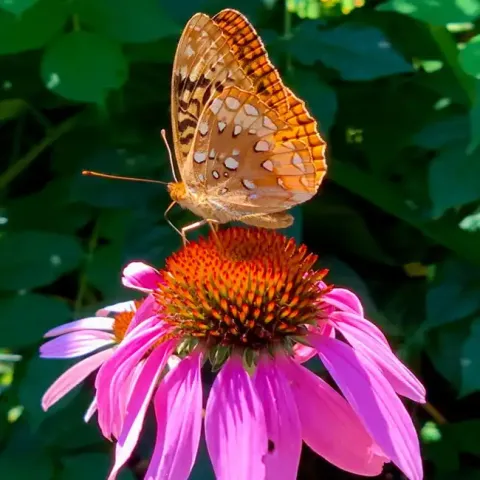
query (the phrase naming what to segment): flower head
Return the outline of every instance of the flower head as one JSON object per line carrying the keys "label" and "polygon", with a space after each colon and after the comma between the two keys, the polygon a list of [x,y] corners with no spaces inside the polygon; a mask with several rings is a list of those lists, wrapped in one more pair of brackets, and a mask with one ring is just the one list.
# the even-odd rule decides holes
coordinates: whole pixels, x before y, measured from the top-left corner
{"label": "flower head", "polygon": [[[347,289],[329,287],[324,281],[327,271],[313,268],[317,258],[279,233],[266,230],[231,228],[188,245],[168,259],[161,271],[139,262],[128,264],[123,275],[123,285],[148,293],[149,315],[135,315],[118,347],[100,368],[96,378],[98,420],[104,436],[117,439],[115,461],[109,480],[113,480],[132,453],[137,443],[148,406],[153,400],[157,422],[157,436],[146,479],[187,479],[194,464],[203,424],[208,449],[217,478],[260,479],[296,479],[302,440],[319,454],[342,469],[361,475],[374,476],[380,473],[385,462],[393,461],[410,480],[419,480],[423,477],[418,438],[411,419],[397,394],[419,402],[425,402],[425,391],[422,385],[394,354],[382,332],[366,319],[359,299]],[[343,396],[301,364],[313,355],[318,354]],[[208,362],[218,374],[209,393],[204,414],[201,369]],[[174,354],[181,360],[164,375],[166,366]]]}

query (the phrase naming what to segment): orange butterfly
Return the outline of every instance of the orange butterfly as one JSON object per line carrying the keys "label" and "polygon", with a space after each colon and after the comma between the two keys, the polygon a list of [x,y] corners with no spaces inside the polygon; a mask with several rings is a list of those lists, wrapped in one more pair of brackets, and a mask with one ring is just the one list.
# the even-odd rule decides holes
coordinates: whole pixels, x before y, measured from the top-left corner
{"label": "orange butterfly", "polygon": [[227,8],[211,18],[201,13],[194,15],[186,25],[177,48],[173,69],[171,94],[172,122],[175,155],[181,179],[167,185],[173,202],[167,210],[177,203],[204,219],[180,230],[184,239],[187,231],[206,223],[224,223],[237,220],[250,225],[268,228],[283,228],[293,224],[293,218],[286,210],[315,196],[326,171],[325,152],[326,145],[318,133],[316,121],[310,116],[303,101],[299,100],[283,83],[278,73],[269,60],[264,46],[259,36],[245,17],[237,11]]}

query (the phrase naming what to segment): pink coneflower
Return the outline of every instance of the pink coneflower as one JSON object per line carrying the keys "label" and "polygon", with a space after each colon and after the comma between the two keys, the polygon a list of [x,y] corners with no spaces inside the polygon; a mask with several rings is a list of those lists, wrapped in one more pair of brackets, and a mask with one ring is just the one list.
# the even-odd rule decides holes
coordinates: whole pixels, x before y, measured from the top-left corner
{"label": "pink coneflower", "polygon": [[[328,287],[323,281],[327,272],[313,270],[317,257],[275,231],[230,228],[206,239],[192,242],[168,259],[162,272],[136,261],[124,270],[123,284],[149,293],[150,315],[135,316],[121,342],[100,368],[95,379],[98,421],[104,435],[117,440],[114,465],[108,480],[113,480],[136,446],[149,404],[153,401],[157,423],[157,438],[145,479],[187,480],[195,461],[203,424],[209,453],[217,479],[228,480],[297,479],[302,440],[321,456],[346,471],[365,476],[378,476],[386,462],[392,461],[412,480],[423,479],[418,438],[411,419],[397,394],[419,402],[425,402],[425,389],[393,353],[384,335],[366,319],[358,297],[345,289]],[[316,353],[338,386],[343,396],[300,363]],[[204,414],[201,368],[208,363],[218,373],[208,396]],[[165,367],[173,354],[182,360],[164,376]]]}
{"label": "pink coneflower", "polygon": [[[43,358],[75,358],[91,354],[77,363],[65,372],[51,385],[42,398],[42,406],[44,410],[48,409],[79,384],[91,373],[111,357],[116,347],[124,338],[129,329],[133,327],[135,322],[152,315],[153,298],[147,298],[140,307],[142,302],[128,301],[105,307],[97,311],[95,317],[90,317],[71,322],[55,328],[47,332],[43,337],[48,338],[56,337],[41,346],[39,355]],[[94,399],[85,415],[85,421],[88,421],[96,410],[96,399]],[[113,318],[107,315],[113,313]]]}

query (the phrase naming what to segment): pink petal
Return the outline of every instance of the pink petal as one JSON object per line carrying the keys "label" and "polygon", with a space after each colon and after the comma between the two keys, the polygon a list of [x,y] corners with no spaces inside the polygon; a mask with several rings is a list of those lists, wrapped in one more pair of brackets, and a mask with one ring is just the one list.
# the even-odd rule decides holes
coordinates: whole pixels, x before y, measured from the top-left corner
{"label": "pink petal", "polygon": [[166,342],[155,348],[151,354],[147,359],[143,367],[131,389],[131,396],[126,409],[127,413],[123,423],[123,427],[116,446],[115,455],[115,463],[107,480],[112,480],[116,478],[117,473],[130,457],[137,443],[143,424],[146,412],[149,405],[155,388],[171,352],[174,347],[174,342]]}
{"label": "pink petal", "polygon": [[229,359],[222,368],[213,385],[207,402],[205,424],[207,446],[217,480],[229,480],[233,478],[240,480],[263,479],[266,473],[264,459],[268,451],[268,441],[264,414],[262,405],[253,386],[252,381],[242,365],[242,360],[234,356]]}
{"label": "pink petal", "polygon": [[380,474],[384,463],[390,461],[382,455],[377,455],[379,450],[354,411],[344,398],[324,381],[304,367],[298,365],[294,362],[289,361],[285,363],[285,372],[288,376],[295,397],[302,426],[303,439],[316,453],[343,470],[363,476],[375,476]]}
{"label": "pink petal", "polygon": [[112,331],[114,319],[107,317],[89,317],[64,324],[54,328],[50,330],[46,333],[44,335],[45,338],[52,337],[76,331],[87,330],[101,330]]}
{"label": "pink petal", "polygon": [[411,419],[402,403],[387,380],[383,376],[379,368],[360,352],[339,341],[325,337],[312,335],[308,338],[317,347],[320,356],[326,367],[353,408],[361,418],[365,426],[383,451],[403,472],[411,480],[423,480],[423,470],[419,446],[419,441]]}
{"label": "pink petal", "polygon": [[150,292],[157,289],[160,283],[163,283],[163,279],[158,270],[142,262],[131,262],[123,271],[122,284],[127,287],[146,292]]}
{"label": "pink petal", "polygon": [[110,438],[115,428],[115,422],[123,418],[124,413],[121,409],[120,402],[123,397],[122,388],[125,383],[128,382],[135,367],[142,359],[145,354],[154,344],[160,340],[165,331],[164,327],[156,325],[152,327],[147,321],[145,324],[140,325],[136,331],[131,331],[131,337],[126,336],[122,342],[117,348],[114,355],[102,367],[99,371],[96,378],[95,385],[97,389],[98,415],[98,421],[103,434],[106,438]]}
{"label": "pink petal", "polygon": [[101,308],[101,309],[97,310],[96,315],[99,316],[106,316],[110,313],[135,312],[136,308],[134,301],[125,301]]}
{"label": "pink petal", "polygon": [[168,373],[159,385],[155,398],[155,408],[157,423],[157,434],[154,451],[144,480],[182,480],[188,478],[194,464],[198,449],[201,431],[202,417],[201,353],[194,353],[181,361],[179,365]]}
{"label": "pink petal", "polygon": [[109,349],[97,353],[87,358],[82,360],[63,373],[48,389],[42,398],[42,409],[47,410],[54,404],[80,383],[92,372],[96,369],[113,354],[113,350]]}
{"label": "pink petal", "polygon": [[84,330],[72,332],[56,338],[47,342],[40,347],[40,356],[43,358],[75,358],[92,352],[102,347],[114,344],[114,338],[112,334],[107,332],[91,330]]}
{"label": "pink petal", "polygon": [[339,321],[335,319],[339,318],[332,316],[335,325],[354,349],[360,351],[378,366],[387,380],[388,380],[396,392],[413,400],[424,404],[426,392],[424,387],[408,368],[404,365],[384,343],[378,340],[378,337],[372,336],[370,330],[365,330],[359,323]]}
{"label": "pink petal", "polygon": [[288,381],[280,370],[279,365],[263,357],[257,368],[254,379],[254,384],[263,407],[268,438],[268,453],[265,459],[266,471],[265,480],[296,480],[299,463],[302,443],[300,422],[296,404]]}
{"label": "pink petal", "polygon": [[154,296],[150,293],[142,303],[131,320],[126,332],[126,336],[138,325],[146,320],[155,316],[158,309]]}
{"label": "pink petal", "polygon": [[[304,363],[314,357],[317,353],[316,349],[306,345],[300,343],[296,343],[293,347],[293,359],[299,363]],[[311,332],[329,336],[335,338],[335,330],[332,325],[329,324],[322,320],[317,327],[307,327]]]}
{"label": "pink petal", "polygon": [[83,417],[85,423],[88,423],[91,418],[97,410],[97,405],[96,398],[94,398]]}
{"label": "pink petal", "polygon": [[340,310],[348,312],[355,313],[363,317],[364,313],[362,305],[360,301],[357,296],[348,290],[341,288],[334,288],[333,290],[326,294],[322,296],[322,301]]}

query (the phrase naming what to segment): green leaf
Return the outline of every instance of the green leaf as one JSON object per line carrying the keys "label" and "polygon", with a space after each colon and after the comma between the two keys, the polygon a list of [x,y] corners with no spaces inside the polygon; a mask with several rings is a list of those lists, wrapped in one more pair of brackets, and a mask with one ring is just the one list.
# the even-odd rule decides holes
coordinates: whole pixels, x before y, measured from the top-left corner
{"label": "green leaf", "polygon": [[431,162],[429,172],[429,187],[430,197],[432,202],[433,214],[436,217],[443,215],[447,209],[461,206],[480,199],[480,148],[470,154],[467,153],[467,147],[464,142],[457,142],[442,150],[438,156]]}
{"label": "green leaf", "polygon": [[23,113],[27,105],[23,100],[19,99],[9,99],[0,101],[0,121],[4,121],[18,117],[22,113]]}
{"label": "green leaf", "polygon": [[[453,444],[455,444],[457,451],[468,453],[475,455],[480,456],[480,444],[478,441],[478,434],[480,431],[480,420],[475,419],[459,422],[446,424],[442,426],[442,431],[451,438]],[[478,344],[477,349],[478,351]]]}
{"label": "green leaf", "polygon": [[0,471],[4,480],[32,480],[32,468],[34,468],[34,476],[35,480],[51,480],[54,476],[54,465],[53,460],[47,452],[40,447],[37,437],[33,436],[29,425],[19,422],[16,427],[13,435],[6,447],[0,454]]}
{"label": "green leaf", "polygon": [[460,228],[468,232],[480,232],[480,208],[473,213],[463,218],[459,225]]}
{"label": "green leaf", "polygon": [[17,17],[11,13],[4,10],[0,9],[0,55],[4,55],[40,48],[52,39],[63,27],[68,17],[68,13],[66,3],[62,0],[39,0],[19,17]]}
{"label": "green leaf", "polygon": [[425,0],[390,0],[378,6],[377,10],[384,11],[392,11],[411,16],[417,19],[436,25],[445,25],[449,23],[460,23],[472,21],[480,14],[480,3],[476,0],[443,0],[439,1]]}
{"label": "green leaf", "polygon": [[480,79],[480,34],[471,39],[459,53],[459,60],[465,72]]}
{"label": "green leaf", "polygon": [[60,37],[46,49],[41,66],[42,77],[47,88],[60,95],[70,100],[82,102],[103,103],[109,91],[119,89],[126,81],[128,74],[128,65],[119,44],[114,41],[97,34],[79,31],[70,33]]}
{"label": "green leaf", "polygon": [[81,24],[86,23],[95,31],[109,36],[118,41],[135,43],[150,42],[172,35],[180,35],[182,28],[173,21],[162,8],[161,3],[155,0],[137,0],[133,2],[129,0],[87,0],[78,2],[78,13]]}
{"label": "green leaf", "polygon": [[[480,377],[479,373],[480,369],[480,317],[472,323],[470,334],[463,345],[461,360],[462,373],[460,393],[461,396],[465,396],[480,390]],[[480,454],[480,448],[478,448],[476,453]]]}
{"label": "green leaf", "polygon": [[454,142],[467,139],[466,133],[469,127],[468,116],[455,115],[443,120],[433,122],[426,124],[424,128],[414,137],[414,144],[427,149],[440,149],[445,147]]}
{"label": "green leaf", "polygon": [[36,430],[45,419],[67,405],[75,397],[71,392],[63,398],[54,406],[45,413],[41,407],[41,398],[53,382],[71,366],[79,360],[77,359],[71,360],[45,359],[35,356],[28,363],[25,374],[21,379],[18,392],[20,402],[24,407],[24,412],[27,416],[30,425]]}
{"label": "green leaf", "polygon": [[68,271],[75,269],[81,261],[83,252],[77,240],[72,236],[32,231],[24,232],[5,232],[0,238],[0,279],[0,290],[13,290],[30,289],[51,283]]}
{"label": "green leaf", "polygon": [[289,42],[289,49],[297,60],[307,65],[313,65],[317,60],[329,67],[337,70],[343,79],[354,81],[371,80],[377,78],[400,73],[412,72],[413,68],[400,54],[396,52],[381,30],[376,28],[359,24],[343,24],[335,28],[324,30],[317,29],[319,22],[311,21],[303,21],[295,31],[293,39]]}
{"label": "green leaf", "polygon": [[0,0],[0,9],[3,9],[16,15],[20,15],[38,2],[38,0]]}
{"label": "green leaf", "polygon": [[[98,453],[84,453],[74,456],[66,456],[62,458],[63,469],[61,474],[59,477],[60,480],[84,480],[87,478],[90,480],[103,480],[107,477],[112,465],[112,460],[111,455]],[[134,476],[131,471],[126,468],[125,467],[118,476],[118,480],[134,480]]]}
{"label": "green leaf", "polygon": [[296,69],[292,78],[291,83],[296,93],[306,102],[307,106],[318,123],[319,130],[324,136],[328,137],[329,130],[333,126],[338,106],[335,90],[319,78],[317,74],[311,71],[304,69]]}
{"label": "green leaf", "polygon": [[468,153],[471,153],[480,146],[480,80],[477,80],[476,84],[475,97],[472,107],[470,111],[470,132],[471,138],[470,143],[468,147]]}
{"label": "green leaf", "polygon": [[103,296],[111,298],[118,296],[125,290],[120,281],[122,268],[125,266],[122,256],[122,249],[120,245],[116,244],[113,245],[101,246],[94,251],[93,255],[86,268],[86,278],[90,284],[102,292]]}
{"label": "green leaf", "polygon": [[24,347],[39,341],[47,330],[56,326],[67,322],[71,317],[71,311],[66,303],[54,298],[36,294],[26,294],[12,297],[0,298],[0,334],[1,344],[6,345],[10,348],[15,349]]}

